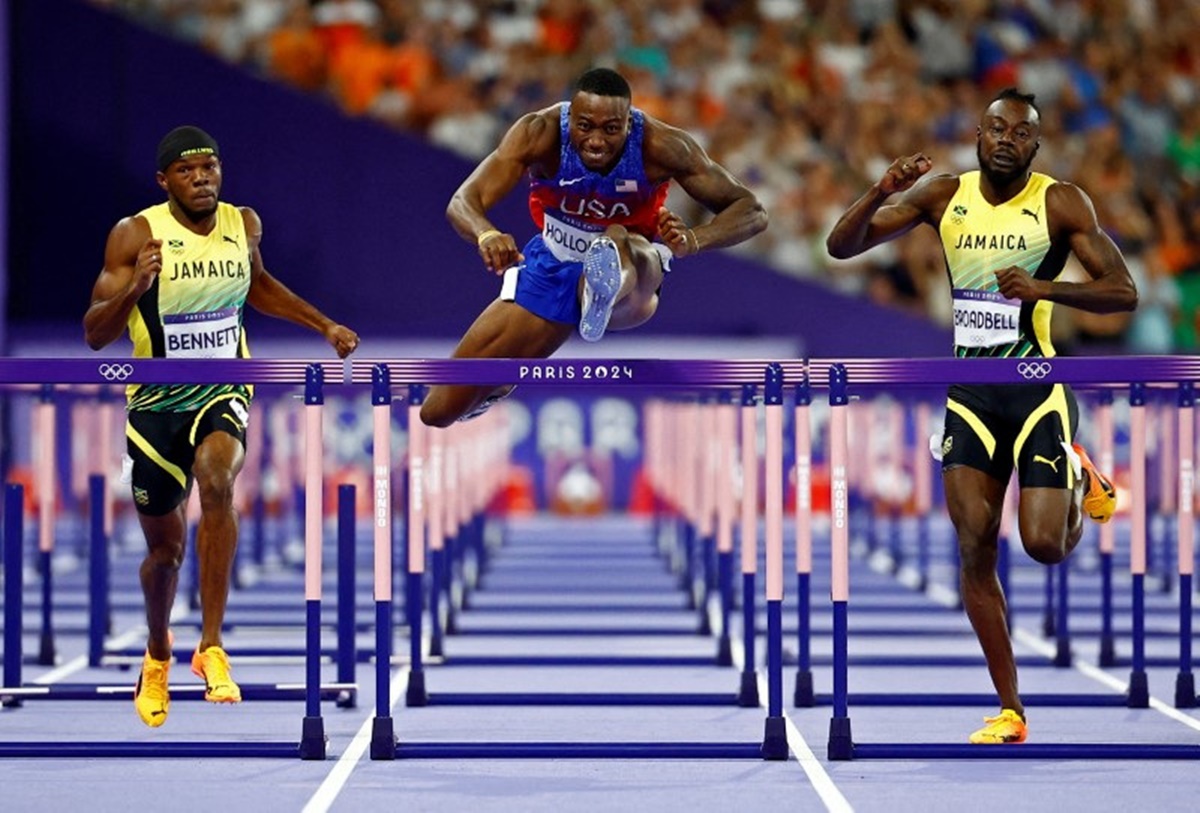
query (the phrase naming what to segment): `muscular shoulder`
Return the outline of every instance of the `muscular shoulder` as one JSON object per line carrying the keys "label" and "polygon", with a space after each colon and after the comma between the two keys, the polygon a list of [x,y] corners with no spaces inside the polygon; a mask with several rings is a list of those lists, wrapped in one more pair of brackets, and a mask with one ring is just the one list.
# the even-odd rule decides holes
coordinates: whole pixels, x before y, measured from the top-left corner
{"label": "muscular shoulder", "polygon": [[557,160],[560,140],[560,121],[562,102],[543,109],[525,114],[514,123],[504,138],[500,149],[530,165],[541,163],[550,159]]}
{"label": "muscular shoulder", "polygon": [[1079,187],[1069,182],[1056,181],[1046,189],[1046,202],[1048,217],[1048,224],[1053,232],[1073,233],[1097,228],[1096,214],[1090,197]]}
{"label": "muscular shoulder", "polygon": [[115,251],[117,255],[136,255],[141,246],[153,236],[148,221],[141,215],[133,215],[121,219],[111,229],[108,239],[108,247],[110,251]]}
{"label": "muscular shoulder", "polygon": [[911,188],[900,195],[895,203],[910,205],[920,210],[926,219],[936,225],[940,220],[947,206],[958,190],[961,182],[959,175],[950,173],[936,173],[922,178]]}
{"label": "muscular shoulder", "polygon": [[257,241],[261,236],[263,228],[261,219],[257,213],[253,208],[246,206],[239,206],[238,209],[242,217],[246,233],[249,239],[253,242]]}
{"label": "muscular shoulder", "polygon": [[643,146],[643,155],[648,176],[663,175],[669,177],[685,172],[698,161],[702,161],[705,154],[698,142],[687,132],[648,115],[644,115]]}

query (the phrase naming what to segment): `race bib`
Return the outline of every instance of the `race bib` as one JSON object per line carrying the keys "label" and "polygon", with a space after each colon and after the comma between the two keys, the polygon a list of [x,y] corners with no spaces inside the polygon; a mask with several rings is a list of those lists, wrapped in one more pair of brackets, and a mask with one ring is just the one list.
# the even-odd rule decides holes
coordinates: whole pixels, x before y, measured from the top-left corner
{"label": "race bib", "polygon": [[554,257],[560,261],[570,261],[579,262],[583,260],[584,254],[591,243],[600,233],[579,228],[558,220],[547,213],[544,217],[544,225],[542,233],[543,240]]}
{"label": "race bib", "polygon": [[1020,300],[1008,299],[998,292],[963,289],[955,289],[953,293],[954,313],[954,340],[956,346],[974,348],[992,347],[1018,342],[1020,335],[1019,321],[1021,306]]}
{"label": "race bib", "polygon": [[240,337],[239,308],[231,306],[217,311],[185,314],[170,314],[162,316],[166,352],[166,356],[172,358],[236,358]]}

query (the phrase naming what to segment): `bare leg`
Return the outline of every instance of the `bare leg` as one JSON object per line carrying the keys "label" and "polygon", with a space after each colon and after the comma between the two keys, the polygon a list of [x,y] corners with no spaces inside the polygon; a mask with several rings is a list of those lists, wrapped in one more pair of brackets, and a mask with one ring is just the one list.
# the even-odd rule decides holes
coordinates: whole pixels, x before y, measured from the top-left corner
{"label": "bare leg", "polygon": [[1021,537],[1027,553],[1038,562],[1049,565],[1061,562],[1075,549],[1082,535],[1082,513],[1080,506],[1083,490],[1081,477],[1074,490],[1054,488],[1023,488],[1020,493],[1019,510],[1019,524]]}
{"label": "bare leg", "polygon": [[222,646],[221,631],[226,608],[230,580],[238,538],[238,517],[233,505],[234,483],[244,461],[244,447],[234,436],[217,430],[208,435],[197,449],[193,470],[201,500],[201,516],[197,533],[197,554],[199,558],[200,595],[202,608],[202,630],[199,648],[203,650],[213,646]]}
{"label": "bare leg", "polygon": [[652,317],[658,306],[658,291],[663,281],[663,270],[660,256],[645,237],[631,233],[623,226],[614,225],[607,228],[604,234],[615,242],[621,259],[622,281],[609,323],[609,329],[624,330],[639,326]]}
{"label": "bare leg", "polygon": [[138,515],[147,543],[148,551],[140,567],[139,575],[144,597],[148,636],[147,648],[152,658],[161,661],[171,659],[171,649],[169,641],[169,619],[177,590],[179,570],[183,561],[186,536],[185,500],[182,504],[165,515],[157,516]]}
{"label": "bare leg", "polygon": [[[575,329],[575,325],[548,321],[531,313],[515,303],[495,299],[478,317],[460,341],[453,354],[452,358],[547,358],[563,345]],[[423,423],[436,427],[447,427],[477,406],[494,392],[509,390],[511,386],[436,385],[431,388],[422,406],[420,416]]]}
{"label": "bare leg", "polygon": [[960,581],[965,609],[982,648],[991,678],[1002,706],[1024,715],[1024,708],[1019,696],[1017,672],[1007,625],[1006,600],[997,575],[998,538],[1001,513],[1006,485],[978,470],[962,465],[944,472],[943,477],[948,509],[957,534],[961,561]]}

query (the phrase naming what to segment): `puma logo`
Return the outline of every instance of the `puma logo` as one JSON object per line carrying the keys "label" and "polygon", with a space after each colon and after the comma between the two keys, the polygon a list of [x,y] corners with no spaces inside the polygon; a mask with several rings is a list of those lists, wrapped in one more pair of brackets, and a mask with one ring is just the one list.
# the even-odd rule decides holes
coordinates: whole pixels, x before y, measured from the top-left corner
{"label": "puma logo", "polygon": [[1029,210],[1028,208],[1021,208],[1021,214],[1029,216],[1034,219],[1036,223],[1040,224],[1040,206],[1037,212]]}
{"label": "puma logo", "polygon": [[1033,458],[1033,462],[1040,462],[1050,466],[1055,473],[1057,473],[1057,462],[1062,459],[1062,455],[1057,456],[1052,460],[1045,457],[1039,454],[1035,454]]}
{"label": "puma logo", "polygon": [[223,240],[231,243],[237,246],[239,241],[234,237],[226,235],[222,235]]}

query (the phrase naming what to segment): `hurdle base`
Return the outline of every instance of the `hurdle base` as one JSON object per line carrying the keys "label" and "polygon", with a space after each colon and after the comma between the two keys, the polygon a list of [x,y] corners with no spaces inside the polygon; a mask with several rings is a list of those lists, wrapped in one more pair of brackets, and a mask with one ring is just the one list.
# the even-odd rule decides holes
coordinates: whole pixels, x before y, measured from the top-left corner
{"label": "hurdle base", "polygon": [[1187,708],[1195,708],[1197,704],[1194,676],[1191,672],[1181,672],[1177,675],[1175,691],[1175,707],[1180,709]]}
{"label": "hurdle base", "polygon": [[757,674],[752,670],[741,672],[740,679],[740,685],[737,700],[738,706],[744,708],[757,708],[760,704],[757,679]]}
{"label": "hurdle base", "polygon": [[854,745],[851,733],[851,722],[849,716],[845,717],[832,717],[830,723],[830,730],[827,751],[827,759],[843,761],[852,759],[854,755]]}
{"label": "hurdle base", "polygon": [[813,707],[817,704],[814,689],[813,676],[811,670],[798,670],[796,674],[793,702],[794,706],[804,708]]}
{"label": "hurdle base", "polygon": [[353,709],[357,708],[357,692],[352,690],[340,690],[336,696],[335,701],[336,707],[344,709]]}
{"label": "hurdle base", "polygon": [[1071,667],[1072,661],[1072,653],[1069,638],[1060,636],[1056,638],[1056,649],[1053,661],[1054,666],[1061,668]]}
{"label": "hurdle base", "polygon": [[782,716],[776,717],[768,716],[765,721],[764,738],[761,749],[761,755],[764,760],[786,760],[789,752],[786,730],[786,722]]}
{"label": "hurdle base", "polygon": [[1128,691],[1126,695],[1128,708],[1149,708],[1149,695],[1147,674],[1143,671],[1135,671],[1131,673]]}
{"label": "hurdle base", "polygon": [[716,658],[716,665],[721,666],[729,666],[733,665],[732,649],[732,643],[730,638],[727,634],[723,634],[718,640],[718,644]]}
{"label": "hurdle base", "polygon": [[375,717],[372,724],[372,733],[370,747],[370,759],[378,761],[394,761],[396,756],[396,747],[398,743],[394,733],[394,719],[390,717]]}
{"label": "hurdle base", "polygon": [[1104,667],[1111,667],[1117,665],[1117,659],[1113,635],[1105,635],[1101,637],[1098,661],[1098,665]]}
{"label": "hurdle base", "polygon": [[53,636],[44,632],[40,637],[39,646],[39,652],[36,659],[36,665],[51,666],[56,665],[57,661],[56,651]]}
{"label": "hurdle base", "polygon": [[410,707],[422,707],[428,705],[429,697],[425,683],[425,675],[423,671],[410,671],[408,678],[408,682],[406,692],[406,705]]}
{"label": "hurdle base", "polygon": [[324,731],[323,718],[319,716],[315,717],[306,716],[303,720],[302,727],[302,734],[299,749],[300,758],[304,760],[325,760],[328,741]]}

